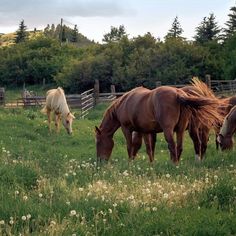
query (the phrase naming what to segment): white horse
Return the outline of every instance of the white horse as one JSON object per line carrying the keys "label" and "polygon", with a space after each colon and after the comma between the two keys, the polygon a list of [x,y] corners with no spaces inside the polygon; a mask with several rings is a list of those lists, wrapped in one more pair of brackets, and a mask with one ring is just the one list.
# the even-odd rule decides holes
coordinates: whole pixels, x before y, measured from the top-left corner
{"label": "white horse", "polygon": [[56,131],[59,132],[59,125],[61,117],[63,125],[69,134],[72,134],[72,125],[73,119],[75,119],[74,115],[71,113],[67,104],[66,99],[64,92],[62,88],[58,87],[57,89],[52,89],[48,91],[47,90],[46,99],[46,103],[44,107],[41,111],[42,112],[48,115],[48,124],[50,132],[51,132],[51,124],[50,126],[51,120],[51,112],[54,112],[55,117],[55,121]]}

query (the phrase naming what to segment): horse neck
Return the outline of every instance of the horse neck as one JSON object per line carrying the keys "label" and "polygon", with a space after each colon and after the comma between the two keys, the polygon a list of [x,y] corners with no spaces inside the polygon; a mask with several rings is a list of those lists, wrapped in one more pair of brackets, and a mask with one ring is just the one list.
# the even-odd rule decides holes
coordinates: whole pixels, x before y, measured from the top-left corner
{"label": "horse neck", "polygon": [[112,137],[117,129],[120,127],[120,122],[113,116],[109,114],[105,114],[105,115],[100,126],[101,131],[107,135],[107,136],[111,136]]}
{"label": "horse neck", "polygon": [[231,112],[226,116],[228,117],[225,117],[223,124],[220,130],[220,134],[225,137],[228,136],[232,136],[235,131],[234,119],[232,112]]}

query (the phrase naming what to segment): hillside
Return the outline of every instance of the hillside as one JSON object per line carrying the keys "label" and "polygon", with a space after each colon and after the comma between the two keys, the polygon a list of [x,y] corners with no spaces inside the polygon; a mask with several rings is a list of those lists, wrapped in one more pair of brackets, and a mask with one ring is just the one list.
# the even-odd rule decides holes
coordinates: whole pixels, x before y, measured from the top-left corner
{"label": "hillside", "polygon": [[[9,33],[5,34],[4,33],[0,33],[0,47],[3,47],[12,45],[16,42],[14,42],[16,35],[14,31],[13,33]],[[87,37],[80,33],[78,33],[78,39],[77,43],[72,43],[80,47],[81,47],[89,45],[95,43],[87,38]],[[44,31],[42,30],[37,30],[36,32],[32,31],[28,31],[29,35],[29,38],[32,38],[36,36],[37,35],[44,34]],[[56,38],[60,39],[59,38],[59,34],[58,31],[55,31],[53,35],[49,35],[49,37]],[[69,39],[69,31],[68,33],[68,40],[64,43],[68,43]],[[67,28],[70,30],[72,29]]]}

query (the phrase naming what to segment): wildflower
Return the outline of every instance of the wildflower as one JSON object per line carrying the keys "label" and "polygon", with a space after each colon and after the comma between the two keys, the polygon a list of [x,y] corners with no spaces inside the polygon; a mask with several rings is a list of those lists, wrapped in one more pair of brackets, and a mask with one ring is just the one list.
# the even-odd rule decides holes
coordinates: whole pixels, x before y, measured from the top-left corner
{"label": "wildflower", "polygon": [[70,205],[70,201],[68,201],[67,200],[66,205]]}
{"label": "wildflower", "polygon": [[23,196],[23,200],[26,201],[28,200],[28,198],[25,194],[25,196]]}
{"label": "wildflower", "polygon": [[166,178],[170,178],[170,174],[166,174]]}
{"label": "wildflower", "polygon": [[27,214],[26,218],[29,220],[31,218],[31,214]]}
{"label": "wildflower", "polygon": [[113,207],[117,207],[117,203],[115,203],[114,202]]}
{"label": "wildflower", "polygon": [[21,218],[24,222],[27,218],[26,216],[22,216]]}
{"label": "wildflower", "polygon": [[71,210],[70,212],[70,216],[75,216],[76,215],[76,211],[75,210]]}
{"label": "wildflower", "polygon": [[56,222],[52,220],[51,222],[50,220],[50,226],[52,226],[56,225]]}
{"label": "wildflower", "polygon": [[153,207],[152,209],[153,211],[157,211],[157,207]]}
{"label": "wildflower", "polygon": [[166,199],[168,198],[168,193],[164,193],[163,198]]}
{"label": "wildflower", "polygon": [[5,223],[5,221],[4,220],[0,220],[0,225],[4,225]]}
{"label": "wildflower", "polygon": [[41,193],[39,193],[39,197],[42,198],[43,196],[43,194]]}
{"label": "wildflower", "polygon": [[108,211],[111,215],[112,212],[112,209],[108,209]]}
{"label": "wildflower", "polygon": [[84,188],[79,188],[79,191],[82,192],[83,192]]}
{"label": "wildflower", "polygon": [[15,195],[19,195],[19,191],[17,189],[15,192]]}
{"label": "wildflower", "polygon": [[129,174],[127,170],[126,169],[123,173],[124,176],[128,176]]}
{"label": "wildflower", "polygon": [[9,222],[10,225],[13,225],[14,224],[14,220],[12,218]]}

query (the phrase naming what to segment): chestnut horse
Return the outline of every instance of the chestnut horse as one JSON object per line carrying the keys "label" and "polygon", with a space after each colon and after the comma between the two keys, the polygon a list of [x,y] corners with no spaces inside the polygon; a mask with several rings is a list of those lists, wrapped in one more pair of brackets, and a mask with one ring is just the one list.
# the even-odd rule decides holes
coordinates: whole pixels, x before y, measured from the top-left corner
{"label": "chestnut horse", "polygon": [[56,131],[59,132],[59,123],[61,118],[62,118],[62,122],[68,134],[72,134],[72,125],[73,119],[75,119],[74,115],[70,112],[63,89],[59,87],[56,89],[52,89],[48,91],[47,90],[46,99],[46,103],[44,107],[41,111],[43,113],[47,114],[48,120],[49,131],[51,132],[51,112],[54,112],[55,117],[55,121]]}
{"label": "chestnut horse", "polygon": [[220,132],[217,139],[218,139],[218,141],[222,150],[228,149],[232,149],[233,147],[233,135],[236,131],[236,106],[234,106],[226,117],[225,117],[222,128],[221,127]]}
{"label": "chestnut horse", "polygon": [[[209,139],[209,135],[211,127],[202,123],[198,120],[196,120],[195,116],[191,116],[188,126],[188,131],[191,138],[193,142],[195,151],[195,158],[198,162],[203,159],[207,148],[207,144]],[[133,151],[135,156],[142,145],[142,136],[146,146],[146,151],[149,156],[154,156],[156,136],[152,134],[142,134],[134,131],[133,136]],[[204,96],[213,99],[218,99],[205,83],[196,78],[192,78],[192,86],[187,86],[180,88],[188,94],[195,95],[200,97]],[[236,96],[222,99],[218,100],[220,105],[217,109],[221,118],[217,123],[219,124],[214,127],[216,135],[216,146],[218,149],[217,135],[219,134],[219,130],[222,124],[222,117],[225,117],[233,106],[236,105]]]}
{"label": "chestnut horse", "polygon": [[[164,86],[151,90],[141,87],[132,90],[118,99],[106,110],[100,127],[95,129],[96,133],[96,146],[97,156],[99,160],[103,159],[108,160],[111,154],[114,144],[113,135],[120,126],[127,141],[127,149],[130,160],[134,158],[133,150],[132,133],[134,130],[140,133],[156,135],[156,133],[163,132],[169,148],[171,160],[175,163],[178,163],[182,152],[182,147],[184,132],[186,129],[191,115],[194,114],[197,120],[209,126],[216,122],[219,118],[219,114],[215,111],[218,104],[217,100],[201,98],[195,96],[187,95],[183,90],[167,86]],[[177,146],[173,136],[176,131],[177,139]],[[149,155],[151,163],[154,159]]]}

